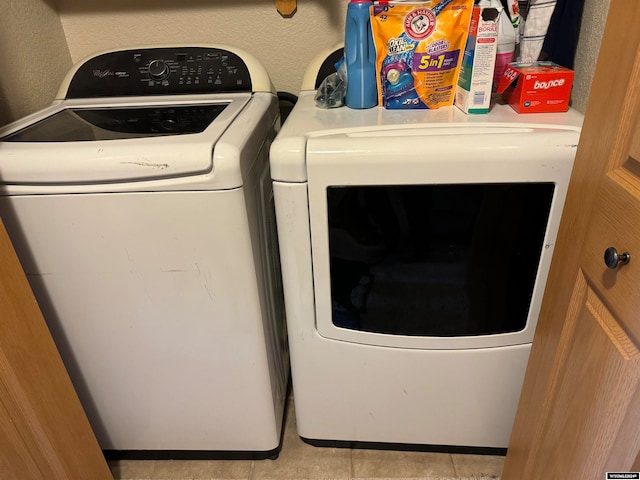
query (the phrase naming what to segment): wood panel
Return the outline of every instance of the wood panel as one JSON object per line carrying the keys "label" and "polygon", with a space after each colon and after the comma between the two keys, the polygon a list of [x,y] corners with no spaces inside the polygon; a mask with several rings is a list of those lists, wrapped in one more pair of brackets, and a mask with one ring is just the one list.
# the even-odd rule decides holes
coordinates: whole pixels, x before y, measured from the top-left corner
{"label": "wood panel", "polygon": [[[627,471],[637,466],[640,448],[640,394],[639,390],[640,300],[637,294],[640,276],[640,168],[637,161],[640,146],[638,121],[640,113],[640,30],[636,27],[640,12],[640,1],[618,0],[611,4],[572,177],[511,440],[502,480],[526,480],[554,478],[604,478],[606,471]],[[632,263],[613,270],[606,268],[603,258],[604,251],[609,245],[632,254]]]}
{"label": "wood panel", "polygon": [[82,479],[103,480],[112,479],[108,468],[63,364],[2,223],[0,222],[0,345],[0,462],[3,479],[36,480],[61,480]]}

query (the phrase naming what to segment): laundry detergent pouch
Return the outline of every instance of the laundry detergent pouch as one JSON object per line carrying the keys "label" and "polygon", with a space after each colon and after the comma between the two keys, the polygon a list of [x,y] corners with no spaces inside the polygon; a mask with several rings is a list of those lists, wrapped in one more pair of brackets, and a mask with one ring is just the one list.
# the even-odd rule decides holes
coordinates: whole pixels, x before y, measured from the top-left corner
{"label": "laundry detergent pouch", "polygon": [[463,52],[465,47],[474,0],[428,0],[420,3],[396,2],[380,2],[371,7],[373,36],[376,49],[376,62],[378,85],[379,104],[388,109],[426,108],[431,109],[452,105]]}

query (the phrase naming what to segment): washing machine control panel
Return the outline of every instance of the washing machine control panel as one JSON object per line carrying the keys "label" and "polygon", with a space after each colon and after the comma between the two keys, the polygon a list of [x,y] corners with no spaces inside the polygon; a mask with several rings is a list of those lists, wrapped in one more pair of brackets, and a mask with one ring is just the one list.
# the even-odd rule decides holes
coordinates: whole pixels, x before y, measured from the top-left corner
{"label": "washing machine control panel", "polygon": [[252,87],[249,69],[243,60],[234,53],[223,49],[202,47],[185,47],[183,48],[155,48],[110,52],[91,58],[78,68],[69,85],[66,98],[89,98],[123,96],[193,94],[251,91]]}

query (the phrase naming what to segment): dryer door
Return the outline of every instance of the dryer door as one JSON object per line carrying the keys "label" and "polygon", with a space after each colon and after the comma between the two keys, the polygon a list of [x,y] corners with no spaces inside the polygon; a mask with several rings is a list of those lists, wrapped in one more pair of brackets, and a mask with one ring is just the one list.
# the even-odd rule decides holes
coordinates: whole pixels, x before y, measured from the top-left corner
{"label": "dryer door", "polygon": [[532,340],[579,133],[564,129],[493,126],[466,128],[453,126],[421,129],[358,132],[311,138],[308,144],[308,180],[317,330],[322,336],[345,341],[384,346],[444,349],[491,347],[527,343]]}

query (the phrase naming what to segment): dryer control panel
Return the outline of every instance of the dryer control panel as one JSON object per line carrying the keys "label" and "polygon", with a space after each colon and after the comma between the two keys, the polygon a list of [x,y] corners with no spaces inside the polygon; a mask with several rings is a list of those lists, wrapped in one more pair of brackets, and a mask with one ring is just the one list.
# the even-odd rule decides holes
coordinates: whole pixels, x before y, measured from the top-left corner
{"label": "dryer control panel", "polygon": [[190,47],[176,48],[172,47],[124,50],[102,54],[88,60],[78,68],[72,78],[67,91],[66,98],[89,98],[123,96],[196,94],[227,92],[244,92],[252,90],[251,78],[249,70],[243,59],[236,54],[224,49],[204,47]]}

